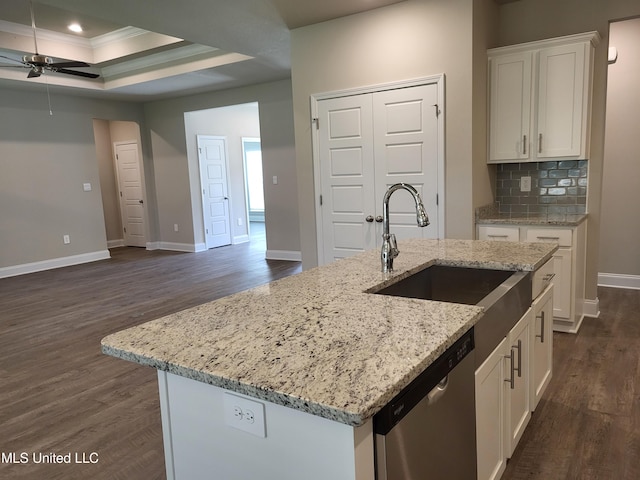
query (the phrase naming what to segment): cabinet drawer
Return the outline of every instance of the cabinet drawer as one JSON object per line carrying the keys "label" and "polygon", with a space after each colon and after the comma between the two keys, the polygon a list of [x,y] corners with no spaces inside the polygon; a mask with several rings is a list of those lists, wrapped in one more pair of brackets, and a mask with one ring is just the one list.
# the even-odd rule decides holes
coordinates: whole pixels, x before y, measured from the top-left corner
{"label": "cabinet drawer", "polygon": [[572,229],[567,229],[543,228],[539,229],[535,228],[530,228],[526,230],[525,241],[530,242],[542,242],[557,243],[559,246],[572,247]]}
{"label": "cabinet drawer", "polygon": [[483,226],[479,226],[479,239],[482,240],[510,241],[517,242],[520,240],[519,231],[519,227],[510,227]]}
{"label": "cabinet drawer", "polygon": [[535,299],[543,292],[552,281],[554,276],[554,262],[552,258],[551,260],[547,261],[544,265],[534,272],[532,279],[532,298]]}

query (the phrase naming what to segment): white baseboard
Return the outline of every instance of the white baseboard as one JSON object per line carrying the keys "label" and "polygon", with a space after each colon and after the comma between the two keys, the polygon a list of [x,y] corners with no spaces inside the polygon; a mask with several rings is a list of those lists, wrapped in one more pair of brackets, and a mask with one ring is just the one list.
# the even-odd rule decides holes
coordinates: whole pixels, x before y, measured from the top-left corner
{"label": "white baseboard", "polygon": [[119,239],[115,240],[108,240],[107,243],[107,248],[109,249],[113,248],[117,248],[125,246],[124,241],[124,239]]}
{"label": "white baseboard", "polygon": [[589,317],[598,318],[600,314],[599,305],[599,297],[594,299],[585,299],[583,305],[583,315]]}
{"label": "white baseboard", "polygon": [[294,251],[272,250],[267,250],[266,253],[265,258],[269,260],[299,261],[302,260],[300,251]]}
{"label": "white baseboard", "polygon": [[191,253],[195,253],[197,246],[193,244],[188,244],[172,242],[158,242],[158,249],[164,250],[184,252]]}
{"label": "white baseboard", "polygon": [[160,242],[156,242],[158,241],[154,242],[147,242],[146,245],[146,250],[152,251],[154,250],[158,250],[162,247],[160,247]]}
{"label": "white baseboard", "polygon": [[103,260],[111,258],[108,250],[102,250],[88,253],[57,258],[41,261],[18,265],[0,268],[0,278],[4,278],[64,267],[96,261]]}
{"label": "white baseboard", "polygon": [[598,286],[618,288],[636,289],[640,289],[640,276],[636,275],[615,274],[609,273],[598,273]]}
{"label": "white baseboard", "polygon": [[245,234],[245,235],[234,236],[232,241],[234,245],[237,244],[250,242],[250,236]]}

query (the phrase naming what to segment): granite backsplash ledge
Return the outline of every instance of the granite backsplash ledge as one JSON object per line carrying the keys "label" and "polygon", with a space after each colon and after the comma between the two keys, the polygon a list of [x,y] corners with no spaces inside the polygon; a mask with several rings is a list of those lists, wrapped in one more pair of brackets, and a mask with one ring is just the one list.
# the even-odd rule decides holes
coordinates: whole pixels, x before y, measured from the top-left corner
{"label": "granite backsplash ledge", "polygon": [[[572,215],[581,215],[586,213],[586,206],[588,175],[588,160],[573,161],[553,161],[533,163],[513,163],[497,165],[496,197],[497,213],[504,215],[520,215],[524,216],[539,215],[543,216]],[[521,191],[521,177],[531,177],[531,191],[526,192]]]}

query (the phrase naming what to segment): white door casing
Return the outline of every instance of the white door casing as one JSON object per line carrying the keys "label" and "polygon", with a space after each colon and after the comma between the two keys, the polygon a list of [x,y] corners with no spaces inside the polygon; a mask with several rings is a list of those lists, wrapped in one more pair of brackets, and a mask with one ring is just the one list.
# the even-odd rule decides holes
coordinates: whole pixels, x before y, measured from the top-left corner
{"label": "white door casing", "polygon": [[412,184],[422,196],[431,224],[425,228],[417,227],[414,201],[407,192],[396,192],[390,202],[390,230],[400,238],[444,238],[444,76],[438,76],[418,81],[325,94],[312,97],[312,112],[316,128],[313,128],[315,186],[316,192],[316,218],[319,265],[380,246],[382,231],[382,199],[389,185],[400,182]]}
{"label": "white door casing", "polygon": [[138,144],[134,142],[121,143],[114,143],[116,162],[116,171],[118,183],[122,223],[123,227],[124,246],[146,247],[146,224],[141,171],[138,153]]}
{"label": "white door casing", "polygon": [[197,135],[198,154],[200,167],[201,187],[203,207],[203,218],[206,248],[208,249],[231,244],[230,215],[228,187],[228,163],[226,151],[226,141],[225,137]]}

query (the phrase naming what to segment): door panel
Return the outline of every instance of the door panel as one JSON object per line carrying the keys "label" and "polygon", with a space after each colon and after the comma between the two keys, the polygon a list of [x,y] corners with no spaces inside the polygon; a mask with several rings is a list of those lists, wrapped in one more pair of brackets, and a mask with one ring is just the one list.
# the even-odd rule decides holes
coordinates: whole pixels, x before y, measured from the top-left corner
{"label": "door panel", "polygon": [[119,144],[115,146],[122,220],[125,246],[146,247],[145,229],[145,216],[141,174],[139,162],[137,142],[128,144]]}
{"label": "door panel", "polygon": [[376,193],[375,201],[377,214],[382,216],[382,199],[388,187],[395,183],[402,182],[411,184],[421,196],[430,220],[430,225],[422,229],[416,225],[415,204],[410,194],[404,191],[395,192],[390,202],[390,230],[399,238],[438,238],[438,211],[437,204],[438,182],[438,161],[437,84],[419,86],[373,93],[374,127],[374,142]]}
{"label": "door panel", "polygon": [[375,223],[366,222],[366,217],[375,214],[373,209],[374,187],[371,98],[367,95],[325,100],[319,103],[319,116],[327,125],[321,124],[319,134],[322,192],[322,229],[323,245],[321,262],[326,263],[355,254],[375,246]]}
{"label": "door panel", "polygon": [[225,142],[224,138],[198,135],[197,139],[199,155],[203,201],[203,213],[205,232],[205,241],[207,249],[231,244],[231,235],[227,177],[227,166]]}

